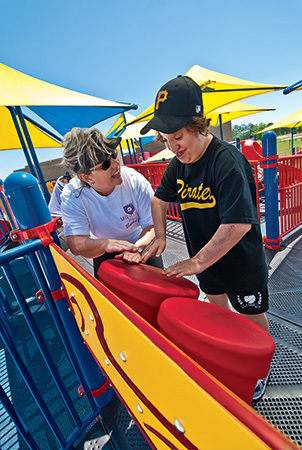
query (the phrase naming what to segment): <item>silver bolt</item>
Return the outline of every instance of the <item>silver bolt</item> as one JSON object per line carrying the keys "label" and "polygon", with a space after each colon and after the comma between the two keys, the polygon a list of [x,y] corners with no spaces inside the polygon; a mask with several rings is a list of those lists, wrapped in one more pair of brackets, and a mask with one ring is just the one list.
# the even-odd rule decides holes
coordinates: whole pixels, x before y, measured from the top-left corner
{"label": "silver bolt", "polygon": [[183,434],[185,433],[185,430],[183,426],[179,420],[178,419],[174,419],[174,425],[179,432]]}
{"label": "silver bolt", "polygon": [[91,313],[90,315],[89,313],[89,317],[90,321],[94,321],[94,319]]}
{"label": "silver bolt", "polygon": [[17,234],[13,234],[12,237],[13,241],[15,239],[17,239],[18,235]]}
{"label": "silver bolt", "polygon": [[85,335],[87,335],[88,337],[89,333],[88,330],[85,330]]}
{"label": "silver bolt", "polygon": [[127,360],[125,356],[122,352],[120,352],[120,356],[119,354],[121,360],[124,362],[128,361]]}
{"label": "silver bolt", "polygon": [[109,363],[108,359],[106,359],[104,360],[106,365],[109,366]]}
{"label": "silver bolt", "polygon": [[142,414],[143,412],[143,411],[142,407],[138,404],[137,403],[137,408],[138,412]]}
{"label": "silver bolt", "polygon": [[74,292],[71,292],[71,296],[74,297],[75,297],[75,296]]}

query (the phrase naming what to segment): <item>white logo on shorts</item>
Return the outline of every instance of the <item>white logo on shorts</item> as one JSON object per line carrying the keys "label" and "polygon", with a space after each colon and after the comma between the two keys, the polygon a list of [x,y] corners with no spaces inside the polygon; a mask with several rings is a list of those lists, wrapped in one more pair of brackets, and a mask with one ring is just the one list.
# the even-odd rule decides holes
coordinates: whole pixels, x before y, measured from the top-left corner
{"label": "white logo on shorts", "polygon": [[259,309],[261,307],[262,295],[260,291],[257,296],[255,295],[249,295],[243,296],[237,295],[237,300],[241,307],[243,308],[250,307],[254,307],[257,309]]}

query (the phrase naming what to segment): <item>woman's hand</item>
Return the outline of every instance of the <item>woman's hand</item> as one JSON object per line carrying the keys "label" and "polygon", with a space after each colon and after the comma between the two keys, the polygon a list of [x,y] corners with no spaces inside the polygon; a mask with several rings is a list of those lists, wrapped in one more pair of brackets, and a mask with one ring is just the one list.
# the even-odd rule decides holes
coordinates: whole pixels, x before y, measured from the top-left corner
{"label": "woman's hand", "polygon": [[138,248],[133,244],[127,241],[110,239],[104,239],[104,248],[105,252],[109,253],[120,252],[130,252],[134,253],[138,251]]}
{"label": "woman's hand", "polygon": [[121,259],[128,263],[133,264],[138,264],[142,262],[142,257],[140,253],[138,252],[134,253],[128,252],[127,251],[115,256],[115,259]]}

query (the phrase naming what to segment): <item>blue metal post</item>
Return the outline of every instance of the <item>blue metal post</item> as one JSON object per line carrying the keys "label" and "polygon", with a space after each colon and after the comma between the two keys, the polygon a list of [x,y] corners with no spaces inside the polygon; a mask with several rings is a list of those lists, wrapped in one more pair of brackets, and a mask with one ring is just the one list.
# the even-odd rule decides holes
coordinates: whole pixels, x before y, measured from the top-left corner
{"label": "blue metal post", "polygon": [[124,166],[126,164],[125,161],[124,155],[123,152],[122,146],[120,143],[118,147],[120,150],[123,162]]}
{"label": "blue metal post", "polygon": [[[29,174],[20,172],[9,175],[4,182],[4,189],[14,215],[21,230],[35,227],[47,223],[51,220],[50,214],[46,203],[36,178]],[[88,349],[84,343],[73,315],[70,310],[66,297],[56,301],[55,305],[65,326],[70,341],[74,349],[81,366],[89,387],[90,391],[96,391],[105,384],[106,378]],[[49,288],[51,292],[60,290],[62,285],[59,274],[52,257],[49,247],[45,247],[37,252],[37,254],[40,264],[48,282]],[[104,407],[113,398],[113,391],[110,386],[103,394],[95,398],[96,404],[100,407]],[[49,301],[48,305],[52,308],[53,305]]]}
{"label": "blue metal post", "polygon": [[241,150],[241,147],[240,142],[241,142],[239,137],[237,137],[236,140],[236,146],[238,150]]}
{"label": "blue metal post", "polygon": [[17,119],[16,113],[13,107],[7,107],[9,110],[11,114],[14,125],[25,156],[29,169],[33,176],[37,177],[37,175],[33,164],[30,158],[30,154],[29,153],[22,133],[20,127],[19,123]]}
{"label": "blue metal post", "polygon": [[50,198],[50,194],[47,187],[41,168],[34,148],[24,119],[22,111],[20,106],[16,106],[16,109],[21,125],[23,131],[33,160],[35,165],[36,170],[44,193],[44,197],[45,197],[47,203],[49,203]]}
{"label": "blue metal post", "polygon": [[142,156],[142,160],[145,161],[145,157],[142,143],[142,139],[140,137],[139,139],[139,143],[141,150]]}
{"label": "blue metal post", "polygon": [[219,114],[219,119],[220,135],[220,139],[223,140],[223,127],[222,120],[222,116],[223,115]]}
{"label": "blue metal post", "polygon": [[293,156],[295,154],[294,139],[294,128],[295,127],[291,128],[291,144],[292,152]]}
{"label": "blue metal post", "polygon": [[128,139],[126,139],[126,142],[130,158],[130,163],[133,164],[133,161],[131,152],[129,144]]}
{"label": "blue metal post", "polygon": [[[25,442],[31,450],[40,450],[29,431],[25,425],[20,415],[15,409],[6,394],[4,390],[0,384],[0,401],[4,407],[17,428]],[[15,448],[20,448],[17,444]]]}
{"label": "blue metal post", "polygon": [[[131,149],[132,147],[135,162],[137,165],[137,161],[135,147],[133,141],[133,139],[129,139],[130,143],[129,146],[131,143]],[[128,143],[128,140],[127,141]]]}
{"label": "blue metal post", "polygon": [[263,154],[264,162],[263,160],[265,195],[265,207],[266,229],[265,246],[270,249],[276,249],[280,248],[279,216],[278,199],[278,180],[277,157],[277,140],[275,132],[269,131],[264,134],[262,140]]}

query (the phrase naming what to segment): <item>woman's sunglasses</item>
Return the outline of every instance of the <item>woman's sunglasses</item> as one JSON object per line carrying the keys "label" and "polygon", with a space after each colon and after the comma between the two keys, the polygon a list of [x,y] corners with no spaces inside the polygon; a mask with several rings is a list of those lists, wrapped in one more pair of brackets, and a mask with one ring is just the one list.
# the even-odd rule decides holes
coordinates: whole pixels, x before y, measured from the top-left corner
{"label": "woman's sunglasses", "polygon": [[97,166],[96,168],[92,169],[91,169],[87,172],[89,173],[100,170],[104,170],[105,171],[109,169],[111,165],[111,159],[116,159],[118,155],[118,153],[117,151],[113,151],[111,155],[103,162],[101,166]]}

